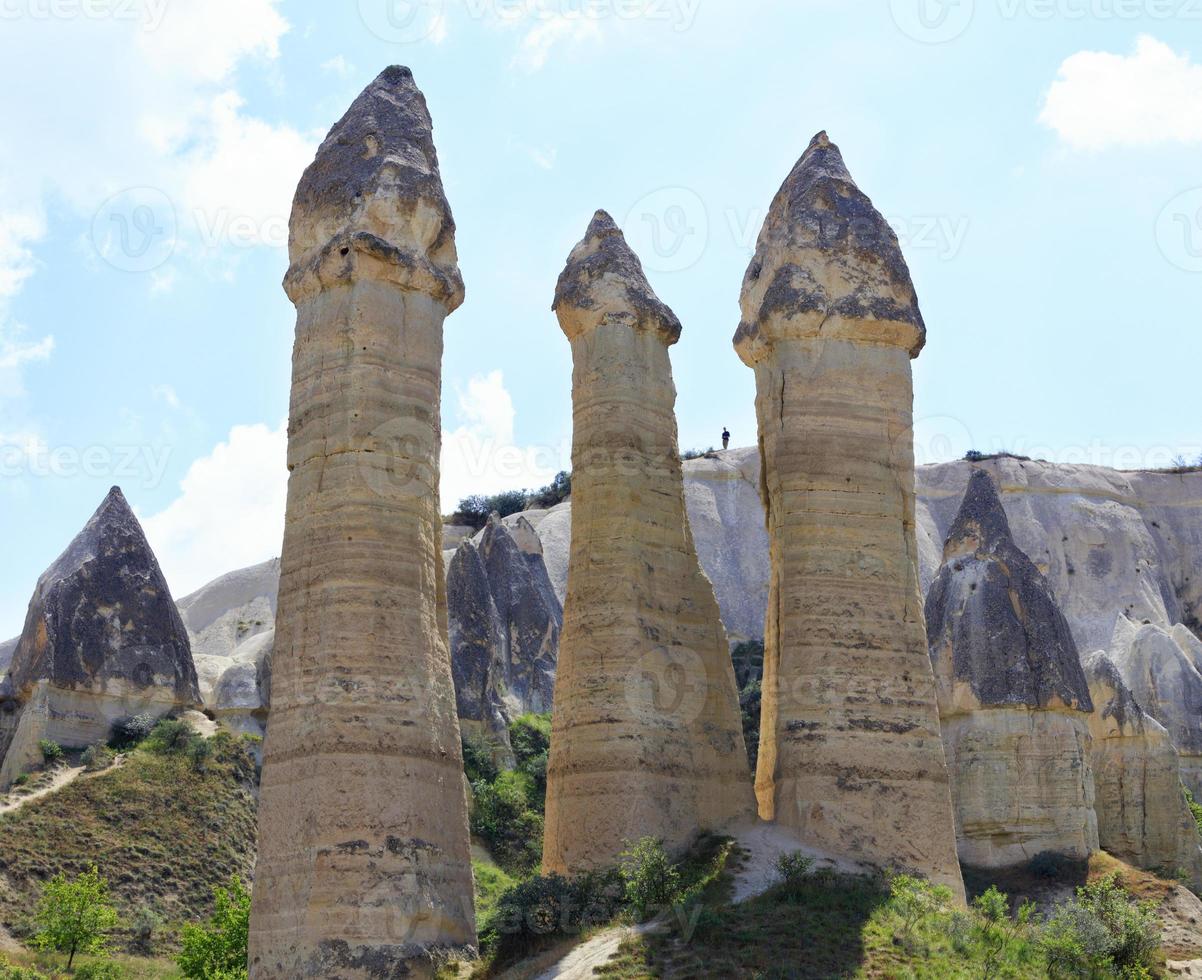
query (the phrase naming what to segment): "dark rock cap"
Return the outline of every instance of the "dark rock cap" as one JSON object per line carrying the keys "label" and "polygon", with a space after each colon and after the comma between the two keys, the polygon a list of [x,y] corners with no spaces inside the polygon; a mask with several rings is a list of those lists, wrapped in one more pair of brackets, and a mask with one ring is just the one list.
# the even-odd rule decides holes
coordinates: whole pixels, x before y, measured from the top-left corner
{"label": "dark rock cap", "polygon": [[628,245],[621,231],[607,212],[598,210],[590,223],[584,238],[572,251],[557,284],[553,309],[558,314],[565,333],[570,337],[603,322],[618,321],[627,322],[637,329],[657,332],[667,346],[676,343],[681,333],[681,323],[671,309],[658,298],[646,278],[641,262]]}
{"label": "dark rock cap", "polygon": [[894,230],[852,179],[837,146],[822,131],[815,136],[773,200],[743,284],[742,320],[733,340],[742,357],[752,363],[759,348],[783,337],[816,337],[821,328],[825,337],[904,345],[915,358],[925,344],[925,326],[908,269]]}
{"label": "dark rock cap", "polygon": [[39,578],[11,666],[14,694],[23,698],[39,680],[47,680],[57,687],[101,691],[109,681],[126,681],[139,690],[156,686],[171,689],[170,697],[183,706],[200,704],[197,678],[186,631],[163,574],[140,525],[119,488],[114,486],[98,509],[60,557]]}
{"label": "dark rock cap", "polygon": [[302,289],[308,275],[336,276],[338,266],[353,262],[356,252],[396,269],[396,278],[445,300],[452,310],[462,302],[463,286],[457,263],[454,220],[443,188],[427,103],[407,67],[391,66],[370,83],[330,131],[300,180],[293,201],[288,250],[292,264],[284,283],[290,294]]}
{"label": "dark rock cap", "polygon": [[931,657],[940,692],[942,713],[954,713],[956,682],[967,682],[980,706],[1023,705],[1047,709],[1057,699],[1066,707],[1088,712],[1093,708],[1076,643],[1044,575],[1015,544],[995,485],[986,470],[974,470],[963,504],[949,534],[943,565],[928,594],[925,609]]}
{"label": "dark rock cap", "polygon": [[1115,664],[1104,651],[1096,651],[1083,659],[1083,669],[1091,682],[1105,689],[1109,700],[1104,704],[1095,705],[1105,719],[1113,719],[1118,728],[1143,734],[1151,720],[1138,703]]}

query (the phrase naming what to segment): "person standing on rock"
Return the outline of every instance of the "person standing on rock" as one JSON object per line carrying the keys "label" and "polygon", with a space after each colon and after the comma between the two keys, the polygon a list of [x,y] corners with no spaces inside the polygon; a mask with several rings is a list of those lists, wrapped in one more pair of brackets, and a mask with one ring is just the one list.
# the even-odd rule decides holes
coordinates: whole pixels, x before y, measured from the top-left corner
{"label": "person standing on rock", "polygon": [[728,450],[731,436],[729,431],[724,427],[722,434],[722,446],[723,450]]}

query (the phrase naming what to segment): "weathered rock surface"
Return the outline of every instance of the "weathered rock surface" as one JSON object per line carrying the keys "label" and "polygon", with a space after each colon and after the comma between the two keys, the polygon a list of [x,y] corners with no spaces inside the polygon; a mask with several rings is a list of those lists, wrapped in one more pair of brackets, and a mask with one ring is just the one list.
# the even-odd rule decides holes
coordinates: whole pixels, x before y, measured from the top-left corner
{"label": "weathered rock surface", "polygon": [[200,695],[187,634],[155,557],[138,522],[119,488],[114,487],[77,537],[39,579],[29,605],[25,627],[12,656],[0,704],[0,757],[4,754],[25,705],[43,685],[43,723],[35,739],[49,738],[67,747],[83,747],[106,739],[115,720],[137,713],[163,714],[200,705]]}
{"label": "weathered rock surface", "polygon": [[1150,623],[1136,623],[1122,615],[1117,621],[1108,654],[1139,705],[1167,729],[1179,754],[1182,779],[1197,798],[1202,799],[1202,642],[1181,623],[1169,630]]}
{"label": "weathered rock surface", "polygon": [[479,536],[479,543],[463,539],[449,563],[447,583],[450,645],[459,717],[466,733],[474,730],[502,747],[508,747],[508,723],[524,712],[544,713],[551,710],[562,610],[543,563],[541,544],[531,525],[520,517],[508,527],[495,516]]}
{"label": "weathered rock surface", "polygon": [[556,290],[555,311],[572,347],[574,407],[572,545],[556,688],[548,782],[543,866],[548,871],[575,872],[614,864],[627,841],[651,835],[678,852],[701,831],[721,828],[753,814],[753,802],[728,643],[711,585],[700,568],[686,514],[668,347],[680,337],[681,323],[651,290],[640,263],[609,216],[599,211],[569,258]]}
{"label": "weathered rock surface", "polygon": [[1122,679],[1119,669],[1100,650],[1087,657],[1084,665],[1095,710],[1088,718],[1092,741],[1091,754],[1099,838],[1103,850],[1132,865],[1172,877],[1183,871],[1194,890],[1202,887],[1202,855],[1197,826],[1182,793],[1179,760],[1167,730],[1141,708]]}
{"label": "weathered rock surface", "polygon": [[463,300],[451,213],[442,188],[427,106],[408,69],[393,66],[373,81],[330,132],[298,186],[292,210],[286,291],[298,309],[288,447],[290,475],[272,678],[271,718],[264,750],[258,858],[250,930],[251,978],[355,978],[433,975],[432,952],[470,947],[474,941],[473,887],[460,741],[448,645],[438,488],[442,322]]}
{"label": "weathered rock surface", "polygon": [[1094,707],[1073,636],[1044,576],[1015,544],[994,481],[984,470],[975,471],[944,548],[944,563],[927,596],[925,614],[955,808],[960,861],[969,866],[996,867],[1020,864],[1045,851],[1083,859],[1098,848],[1088,718]]}
{"label": "weathered rock surface", "polygon": [[0,643],[0,674],[4,673],[8,668],[11,662],[13,654],[20,639],[21,638],[17,637],[10,640]]}
{"label": "weathered rock surface", "polygon": [[773,201],[744,282],[735,350],[756,375],[762,489],[771,555],[761,736],[756,784],[761,816],[794,829],[807,843],[860,862],[914,869],[962,893],[950,793],[918,587],[912,437],[912,361],[925,343],[925,326],[895,233],[851,179],[838,150],[822,133],[815,138]]}

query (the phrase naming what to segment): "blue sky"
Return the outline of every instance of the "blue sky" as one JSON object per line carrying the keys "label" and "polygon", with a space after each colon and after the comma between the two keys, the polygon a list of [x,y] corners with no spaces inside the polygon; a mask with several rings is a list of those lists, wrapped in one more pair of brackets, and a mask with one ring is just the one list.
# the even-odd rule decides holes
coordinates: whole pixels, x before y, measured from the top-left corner
{"label": "blue sky", "polygon": [[919,459],[949,459],[972,447],[1135,468],[1202,453],[1198,373],[1202,349],[1202,0],[339,0],[4,0],[0,7],[0,512],[0,637],[17,634],[35,581],[116,482],[127,491],[179,597],[221,572],[275,555],[282,527],[284,433],[294,312],[280,288],[290,193],[320,139],[364,85],[389,63],[409,64],[430,103],[469,298],[446,326],[444,511],[466,492],[542,483],[567,462],[570,433],[570,351],[549,309],[557,272],[596,208],[611,210],[644,260],[652,283],[685,324],[673,354],[682,445],[708,447],[727,424],[739,446],[754,442],[753,378],[731,350],[740,283],[768,202],[814,133],[827,128],[859,183],[899,231],[929,327],[929,346],[915,366]]}

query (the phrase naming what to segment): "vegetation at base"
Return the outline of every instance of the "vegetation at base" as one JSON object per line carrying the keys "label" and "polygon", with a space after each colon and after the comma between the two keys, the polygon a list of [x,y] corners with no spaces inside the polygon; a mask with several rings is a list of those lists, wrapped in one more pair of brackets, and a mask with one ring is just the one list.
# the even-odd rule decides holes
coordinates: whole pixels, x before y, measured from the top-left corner
{"label": "vegetation at base", "polygon": [[1135,901],[1110,874],[1081,887],[1075,900],[1055,907],[1044,920],[1031,902],[1013,903],[994,886],[975,898],[969,909],[957,908],[948,889],[904,874],[887,881],[811,870],[801,856],[788,856],[778,864],[781,882],[766,893],[741,905],[713,906],[705,916],[668,918],[668,928],[629,938],[597,975],[628,980],[719,976],[793,978],[824,976],[924,978],[1002,978],[1070,980],[1132,980],[1153,976],[1160,967],[1155,926],[1146,903]]}
{"label": "vegetation at base", "polygon": [[77,953],[103,953],[107,951],[108,939],[118,924],[118,913],[108,898],[108,883],[99,875],[98,868],[94,866],[70,880],[61,872],[52,877],[44,886],[33,915],[36,931],[31,941],[36,948],[53,950],[67,954],[67,969],[71,970]]}
{"label": "vegetation at base", "polygon": [[247,975],[248,953],[248,932],[251,903],[251,894],[237,876],[231,876],[227,887],[214,886],[213,890],[214,910],[206,925],[185,924],[183,928],[181,947],[177,962],[184,977],[190,980],[245,980]]}
{"label": "vegetation at base", "polygon": [[1192,815],[1198,827],[1199,833],[1202,834],[1202,805],[1197,802],[1192,792],[1182,783],[1182,789]]}
{"label": "vegetation at base", "polygon": [[739,695],[739,700],[744,738],[751,770],[755,771],[758,759],[764,646],[760,641],[746,641],[735,646],[731,653]]}
{"label": "vegetation at base", "polygon": [[496,763],[492,750],[487,744],[469,738],[464,740],[464,766],[472,791],[470,825],[472,834],[482,840],[497,863],[505,872],[519,878],[532,874],[541,862],[546,784],[546,768],[550,739],[550,715],[524,714],[509,725],[509,736],[515,761],[514,769],[501,770]]}
{"label": "vegetation at base", "polygon": [[571,493],[571,472],[561,471],[550,484],[535,490],[511,490],[492,495],[472,495],[461,500],[454,513],[445,519],[445,523],[460,526],[469,526],[477,530],[484,527],[493,512],[503,518],[530,509],[549,509],[567,499]]}
{"label": "vegetation at base", "polygon": [[44,764],[48,767],[56,765],[64,760],[64,751],[60,745],[52,740],[43,739],[38,742],[38,746],[43,758]]}
{"label": "vegetation at base", "polygon": [[171,947],[182,923],[201,920],[210,912],[212,886],[225,883],[232,874],[249,879],[255,855],[256,807],[253,792],[255,764],[242,739],[224,731],[205,741],[210,755],[202,768],[197,767],[191,750],[199,736],[165,738],[129,751],[123,765],[77,779],[48,797],[29,801],[20,809],[0,815],[0,881],[0,920],[17,938],[29,938],[38,928],[30,914],[47,879],[60,874],[70,880],[96,866],[107,881],[109,898],[122,918],[113,938],[124,948],[145,947],[145,916],[134,931],[132,926],[144,908],[164,923],[150,934],[152,949]]}

